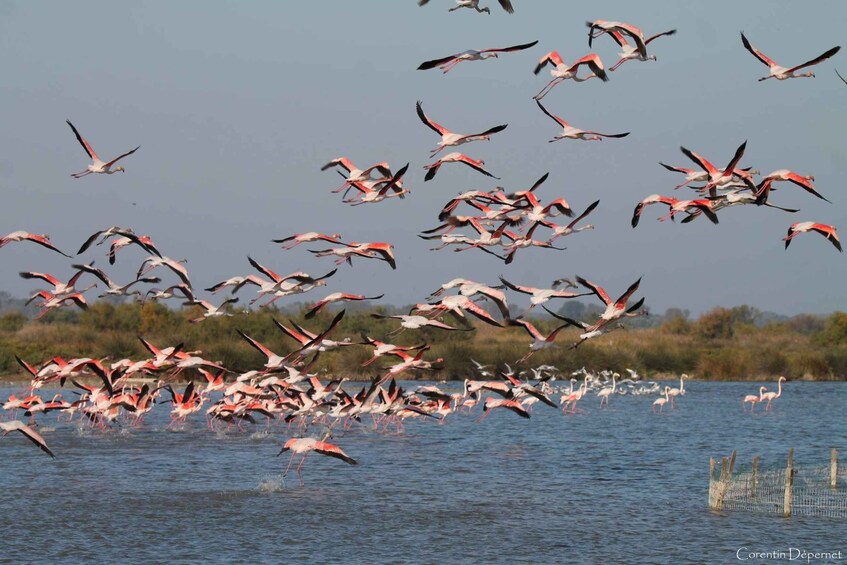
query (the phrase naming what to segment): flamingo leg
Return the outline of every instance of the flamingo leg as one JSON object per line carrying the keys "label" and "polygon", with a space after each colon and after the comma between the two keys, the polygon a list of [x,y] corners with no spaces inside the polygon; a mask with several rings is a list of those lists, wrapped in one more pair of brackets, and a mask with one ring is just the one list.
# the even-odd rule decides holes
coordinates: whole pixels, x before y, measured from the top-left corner
{"label": "flamingo leg", "polygon": [[613,71],[615,70],[625,62],[629,59],[626,58],[622,58],[608,70]]}
{"label": "flamingo leg", "polygon": [[540,92],[533,97],[536,100],[540,100],[555,86],[564,80],[566,80],[562,77],[556,77],[549,82]]}
{"label": "flamingo leg", "polygon": [[305,485],[304,484],[301,474],[301,469],[305,461],[305,459],[308,454],[309,453],[306,453],[301,460],[297,468],[297,471],[298,477],[300,481],[301,486]]}

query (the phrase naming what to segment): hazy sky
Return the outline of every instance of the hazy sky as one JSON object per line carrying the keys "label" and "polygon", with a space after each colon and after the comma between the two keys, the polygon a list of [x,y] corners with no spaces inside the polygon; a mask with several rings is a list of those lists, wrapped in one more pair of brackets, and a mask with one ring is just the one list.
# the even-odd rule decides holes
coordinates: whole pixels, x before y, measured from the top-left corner
{"label": "hazy sky", "polygon": [[[847,199],[844,179],[847,89],[832,69],[847,73],[847,50],[814,68],[817,78],[756,82],[768,70],[741,47],[740,30],[762,51],[787,67],[806,61],[844,40],[845,2],[607,2],[576,5],[566,1],[514,0],[516,14],[506,15],[493,0],[491,16],[467,10],[448,13],[452,0],[433,0],[423,8],[414,0],[267,2],[0,2],[0,51],[2,55],[0,158],[0,233],[22,230],[50,234],[55,245],[72,254],[93,231],[117,224],[151,235],[166,256],[187,259],[194,287],[203,288],[231,276],[252,273],[247,254],[281,273],[300,270],[320,275],[333,267],[329,258],[315,258],[302,246],[286,252],[269,240],[309,230],[341,233],[347,241],[389,241],[395,245],[399,269],[365,259],[341,268],[326,290],[384,294],[394,305],[419,301],[443,282],[458,276],[495,284],[499,273],[516,283],[543,286],[560,277],[579,274],[618,294],[642,274],[641,292],[655,312],[675,305],[699,313],[718,305],[747,304],[785,314],[847,309],[845,257],[817,234],[802,234],[786,252],[782,240],[790,223],[811,220],[836,225],[847,239]],[[450,198],[467,189],[525,189],[548,170],[551,176],[538,195],[545,201],[564,196],[578,212],[597,198],[602,202],[589,220],[597,229],[559,240],[565,251],[521,250],[509,267],[481,252],[427,251],[432,245],[415,235],[438,224],[437,211]],[[684,225],[655,221],[667,208],[648,207],[637,229],[629,227],[634,204],[652,192],[689,198],[695,193],[671,190],[682,178],[661,168],[656,161],[693,166],[679,150],[681,144],[723,166],[745,138],[749,144],[742,164],[767,172],[784,167],[816,176],[816,187],[834,204],[815,199],[792,184],[779,183],[771,201],[802,210],[794,215],[762,207],[736,207],[721,211],[717,227],[703,219]],[[555,48],[567,62],[596,51],[610,67],[616,60],[617,46],[606,36],[587,46],[585,20],[625,20],[650,34],[676,27],[678,34],[650,44],[659,61],[626,63],[607,81],[564,82],[543,99],[548,109],[580,127],[607,132],[632,131],[624,140],[546,142],[560,130],[531,100],[551,77],[531,74],[539,56]],[[409,198],[349,208],[333,190],[342,179],[320,165],[344,155],[362,167],[386,159],[395,168],[410,161]],[[452,130],[469,133],[507,122],[510,127],[490,140],[460,147],[503,180],[492,180],[460,165],[446,165],[432,182],[423,183],[423,166],[439,138],[418,120],[414,107],[420,99],[429,115]],[[61,278],[72,275],[69,260],[32,244],[20,243],[1,249],[1,288],[21,297],[38,286],[17,277],[18,270],[47,271]],[[486,61],[462,63],[448,74],[415,69],[423,61],[466,50],[515,45],[537,40],[535,48]],[[89,163],[64,120],[69,118],[105,159],[141,145],[140,151],[123,161],[127,173],[70,178]],[[138,249],[124,250],[114,268],[107,265],[105,245],[84,254],[120,282],[127,282],[145,255]]]}

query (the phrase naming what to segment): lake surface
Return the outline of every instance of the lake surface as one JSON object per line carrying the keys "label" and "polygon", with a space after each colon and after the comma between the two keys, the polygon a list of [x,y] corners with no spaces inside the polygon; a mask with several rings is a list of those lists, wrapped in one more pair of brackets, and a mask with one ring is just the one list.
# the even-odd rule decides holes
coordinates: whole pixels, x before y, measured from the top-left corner
{"label": "lake surface", "polygon": [[[675,411],[651,414],[652,396],[614,396],[606,410],[593,395],[579,403],[584,412],[569,416],[542,404],[534,405],[530,421],[497,409],[480,422],[481,406],[469,414],[452,414],[444,422],[408,421],[403,434],[375,432],[368,420],[345,431],[336,425],[333,441],[359,462],[358,466],[310,453],[302,469],[303,487],[293,470],[282,479],[290,455],[276,456],[285,440],[297,433],[282,424],[245,426],[245,431],[211,432],[200,415],[182,430],[167,431],[169,405],[156,406],[141,428],[100,432],[65,416],[39,416],[40,429],[58,459],[52,460],[16,433],[0,439],[0,562],[173,562],[456,563],[737,563],[736,550],[773,551],[794,547],[812,551],[841,551],[847,562],[847,520],[713,511],[708,510],[708,460],[738,450],[738,466],[760,454],[763,467],[784,466],[789,447],[795,447],[795,465],[828,463],[830,448],[838,448],[847,465],[847,383],[788,382],[771,413],[742,414],[741,396],[758,392],[759,383],[710,383],[689,381]],[[3,400],[16,390],[0,389]]]}

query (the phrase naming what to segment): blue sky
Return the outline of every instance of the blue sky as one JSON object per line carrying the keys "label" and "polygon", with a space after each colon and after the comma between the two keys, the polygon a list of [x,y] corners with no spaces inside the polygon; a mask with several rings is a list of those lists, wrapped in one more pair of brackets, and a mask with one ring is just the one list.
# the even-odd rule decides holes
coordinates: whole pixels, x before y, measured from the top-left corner
{"label": "blue sky", "polygon": [[[279,272],[302,270],[322,275],[333,262],[311,256],[304,246],[285,252],[269,240],[304,231],[340,232],[347,241],[389,241],[396,246],[398,270],[376,261],[357,261],[330,280],[328,291],[384,294],[394,305],[419,301],[443,282],[458,276],[494,283],[500,273],[513,282],[542,287],[558,277],[581,275],[617,294],[642,275],[641,291],[654,311],[680,306],[698,313],[719,305],[747,304],[787,314],[845,310],[846,259],[817,234],[802,235],[785,251],[781,240],[791,222],[813,220],[847,229],[843,176],[847,90],[832,69],[847,72],[845,51],[815,68],[816,79],[756,82],[768,70],[741,47],[740,30],[761,50],[787,67],[810,59],[842,41],[845,3],[615,2],[577,6],[564,2],[515,0],[515,15],[506,15],[493,0],[491,16],[463,10],[448,14],[451,0],[434,0],[420,9],[414,0],[339,2],[174,3],[170,2],[0,2],[0,42],[4,71],[0,99],[4,116],[0,144],[0,231],[48,232],[57,246],[71,253],[94,231],[117,224],[151,235],[166,256],[186,259],[196,288],[251,271],[248,254]],[[559,241],[567,251],[522,250],[509,267],[481,252],[427,251],[431,244],[416,237],[418,231],[436,226],[438,209],[451,197],[468,189],[525,189],[548,170],[551,177],[538,193],[544,201],[564,196],[575,210],[601,199],[590,220],[597,228]],[[773,202],[802,210],[792,215],[766,208],[738,207],[722,211],[718,227],[699,220],[686,225],[657,222],[658,206],[647,208],[637,229],[628,224],[635,204],[650,193],[692,197],[671,189],[681,180],[656,162],[692,165],[678,149],[682,144],[723,166],[743,140],[749,141],[743,164],[767,172],[784,167],[816,176],[816,186],[833,204],[818,200],[789,184],[779,184]],[[564,82],[543,99],[548,109],[580,127],[608,132],[632,131],[624,140],[546,142],[559,131],[530,98],[550,79],[531,72],[540,56],[555,48],[568,62],[594,51],[611,67],[618,49],[608,37],[587,46],[585,20],[625,20],[650,34],[676,27],[678,34],[650,44],[659,61],[626,63],[608,81]],[[319,166],[341,155],[362,166],[387,159],[395,168],[410,161],[409,198],[350,208],[331,192],[342,179]],[[491,140],[462,146],[461,151],[484,161],[500,182],[454,164],[444,167],[433,181],[424,184],[422,167],[439,138],[414,115],[416,99],[440,124],[467,133],[505,122],[510,126]],[[34,270],[70,277],[70,261],[31,244],[14,244],[1,250],[2,288],[22,297],[36,286],[17,277],[17,271]],[[473,48],[503,47],[537,40],[536,47],[489,61],[462,63],[448,74],[415,70],[420,62]],[[70,118],[103,157],[142,147],[124,162],[127,173],[70,178],[89,162],[64,120]],[[102,246],[84,255],[121,282],[130,279],[145,254],[127,248],[109,268]]]}

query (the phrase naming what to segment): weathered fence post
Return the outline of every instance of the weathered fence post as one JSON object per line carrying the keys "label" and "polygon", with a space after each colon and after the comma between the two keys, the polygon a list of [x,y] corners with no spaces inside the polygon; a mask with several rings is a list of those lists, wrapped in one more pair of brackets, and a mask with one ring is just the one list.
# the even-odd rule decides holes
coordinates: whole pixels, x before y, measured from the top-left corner
{"label": "weathered fence post", "polygon": [[758,468],[759,456],[754,456],[752,462],[752,497],[755,498],[756,496],[758,484]]}
{"label": "weathered fence post", "polygon": [[786,478],[784,496],[784,511],[783,513],[784,517],[790,517],[791,513],[793,477],[793,454],[794,450],[792,447],[789,451],[786,473]]}
{"label": "weathered fence post", "polygon": [[831,488],[836,490],[837,482],[837,466],[838,468],[837,459],[837,450],[833,448],[831,454],[831,459],[830,478]]}
{"label": "weathered fence post", "polygon": [[713,457],[710,457],[709,466],[709,505],[711,509],[715,509],[715,482],[714,477],[715,465],[715,461]]}

